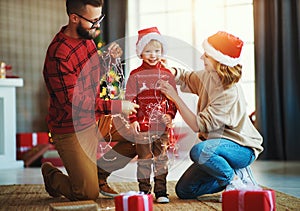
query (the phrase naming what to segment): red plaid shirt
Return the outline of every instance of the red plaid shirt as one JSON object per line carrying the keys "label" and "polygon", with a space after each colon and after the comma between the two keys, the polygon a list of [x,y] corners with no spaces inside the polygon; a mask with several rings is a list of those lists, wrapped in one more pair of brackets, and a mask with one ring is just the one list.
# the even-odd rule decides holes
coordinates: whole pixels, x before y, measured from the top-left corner
{"label": "red plaid shirt", "polygon": [[100,62],[95,44],[93,40],[75,39],[67,36],[62,32],[66,29],[64,26],[59,33],[54,38],[48,48],[45,60],[43,73],[45,82],[50,96],[50,102],[48,114],[46,120],[50,131],[57,134],[70,133],[82,130],[94,124],[101,114],[108,114],[112,112],[120,112],[121,105],[121,101],[105,101],[99,98]]}
{"label": "red plaid shirt", "polygon": [[141,66],[131,72],[126,85],[126,99],[136,103],[140,106],[136,114],[132,114],[129,118],[130,122],[139,121],[141,132],[150,131],[163,131],[167,129],[163,123],[161,119],[162,115],[169,114],[173,118],[175,117],[177,110],[175,104],[164,95],[161,91],[157,89],[159,79],[167,81],[176,89],[176,85],[174,77],[169,70],[161,66],[161,62],[154,66],[151,66],[144,62]]}

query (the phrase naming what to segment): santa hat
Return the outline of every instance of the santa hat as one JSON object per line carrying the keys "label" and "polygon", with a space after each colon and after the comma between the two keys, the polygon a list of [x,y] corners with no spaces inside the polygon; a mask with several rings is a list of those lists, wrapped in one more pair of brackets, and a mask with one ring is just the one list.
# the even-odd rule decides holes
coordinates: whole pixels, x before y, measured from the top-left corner
{"label": "santa hat", "polygon": [[141,54],[144,48],[151,40],[155,40],[159,41],[162,45],[162,53],[163,55],[166,54],[166,43],[165,41],[158,30],[157,27],[153,27],[144,29],[138,31],[138,39],[136,45],[136,52],[139,58],[141,58]]}
{"label": "santa hat", "polygon": [[220,31],[215,34],[209,37],[205,40],[204,41],[202,45],[206,53],[217,61],[223,64],[231,67],[235,66],[240,63],[240,59],[241,52],[243,45],[243,41],[241,40],[237,37],[233,35],[226,32]]}

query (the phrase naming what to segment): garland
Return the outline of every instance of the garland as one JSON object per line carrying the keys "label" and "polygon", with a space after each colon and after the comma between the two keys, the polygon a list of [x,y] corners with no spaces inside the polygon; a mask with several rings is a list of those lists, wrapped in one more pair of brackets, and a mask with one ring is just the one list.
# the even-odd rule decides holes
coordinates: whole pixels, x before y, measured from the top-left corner
{"label": "garland", "polygon": [[124,77],[123,70],[120,58],[115,58],[115,59],[111,57],[110,52],[103,52],[102,57],[101,55],[102,64],[102,68],[104,68],[104,73],[105,73],[100,80],[100,98],[107,100],[122,99],[124,98]]}

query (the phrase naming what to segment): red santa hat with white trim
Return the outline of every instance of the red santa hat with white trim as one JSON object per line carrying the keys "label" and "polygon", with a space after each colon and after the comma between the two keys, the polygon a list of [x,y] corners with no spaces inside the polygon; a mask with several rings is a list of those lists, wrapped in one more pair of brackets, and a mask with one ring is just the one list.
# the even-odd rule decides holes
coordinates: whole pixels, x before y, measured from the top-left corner
{"label": "red santa hat with white trim", "polygon": [[141,58],[141,56],[142,52],[145,47],[151,40],[155,40],[159,41],[162,45],[162,54],[165,55],[167,50],[166,42],[163,37],[160,33],[157,27],[152,27],[144,29],[138,31],[138,39],[136,45],[136,52],[138,57]]}
{"label": "red santa hat with white trim", "polygon": [[231,67],[235,66],[240,63],[241,59],[241,52],[243,45],[243,41],[241,40],[237,37],[233,35],[223,31],[220,31],[215,34],[209,37],[205,40],[204,40],[202,45],[204,50],[206,53],[217,61],[223,64]]}

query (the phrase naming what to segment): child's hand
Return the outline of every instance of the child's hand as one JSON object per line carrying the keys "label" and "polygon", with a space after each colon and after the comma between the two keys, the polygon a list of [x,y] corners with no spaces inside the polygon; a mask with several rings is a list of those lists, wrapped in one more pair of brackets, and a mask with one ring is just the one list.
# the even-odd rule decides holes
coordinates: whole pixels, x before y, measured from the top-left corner
{"label": "child's hand", "polygon": [[169,125],[170,127],[172,123],[172,119],[171,115],[167,114],[164,114],[162,117],[162,122],[169,127]]}
{"label": "child's hand", "polygon": [[140,128],[140,126],[138,122],[136,121],[130,124],[130,125],[132,129],[133,129],[136,134],[139,134]]}

